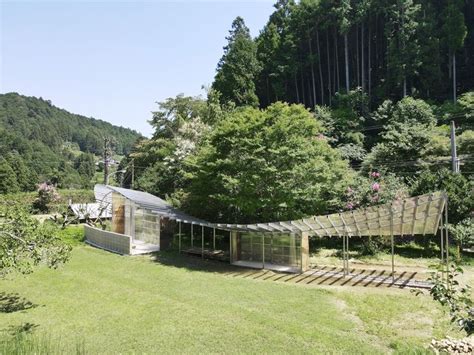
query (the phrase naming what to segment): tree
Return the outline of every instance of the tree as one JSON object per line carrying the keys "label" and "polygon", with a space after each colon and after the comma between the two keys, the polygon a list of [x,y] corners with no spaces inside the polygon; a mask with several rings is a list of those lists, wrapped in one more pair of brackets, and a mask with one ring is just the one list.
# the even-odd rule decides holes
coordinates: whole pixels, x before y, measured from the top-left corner
{"label": "tree", "polygon": [[390,74],[389,78],[396,87],[402,87],[402,97],[407,96],[407,81],[411,79],[415,74],[417,69],[422,64],[419,59],[420,46],[418,42],[417,33],[418,27],[417,16],[422,7],[418,4],[414,4],[413,0],[398,0],[392,5],[387,8],[389,19],[386,26],[386,33],[388,45],[387,53],[388,61],[387,68]]}
{"label": "tree", "polygon": [[90,181],[90,179],[94,177],[96,169],[95,168],[95,162],[94,157],[92,154],[88,153],[82,153],[75,159],[74,163],[74,167],[78,172],[80,175],[84,177],[86,181]]}
{"label": "tree", "polygon": [[466,177],[460,174],[454,173],[447,169],[438,169],[435,171],[426,170],[422,172],[413,187],[412,194],[417,195],[428,193],[435,191],[446,191],[448,196],[449,210],[449,223],[456,224],[465,219],[471,217],[471,214],[474,209],[474,181],[470,180]]}
{"label": "tree", "polygon": [[421,160],[425,155],[427,147],[431,140],[436,122],[433,112],[429,105],[422,100],[414,99],[410,97],[406,97],[395,104],[389,100],[385,101],[377,110],[374,117],[377,122],[384,124],[384,129],[381,135],[380,142],[375,145],[372,149],[363,165],[365,171],[374,170],[386,170],[398,174],[416,171],[424,163]]}
{"label": "tree", "polygon": [[18,192],[19,188],[15,172],[11,167],[6,159],[0,156],[0,193],[9,193]]}
{"label": "tree", "polygon": [[18,153],[14,151],[7,154],[6,157],[7,160],[12,169],[15,173],[18,186],[21,191],[29,191],[33,190],[37,181],[37,176],[33,173],[30,170],[25,163],[24,160]]}
{"label": "tree", "polygon": [[260,65],[257,59],[257,48],[244,21],[241,17],[237,17],[232,24],[232,28],[229,32],[230,34],[227,38],[228,44],[224,48],[224,54],[220,60],[217,67],[217,73],[212,88],[222,93],[221,100],[222,104],[230,101],[234,102],[237,106],[247,105],[258,106],[258,98],[256,94],[255,81],[260,69]]}
{"label": "tree", "polygon": [[337,150],[331,148],[322,134],[322,125],[301,105],[276,103],[263,110],[248,107],[239,109],[229,115],[226,119],[217,124],[207,141],[201,148],[196,156],[190,157],[186,162],[190,166],[191,182],[189,188],[185,189],[187,196],[184,206],[192,213],[205,218],[246,223],[261,221],[284,220],[331,211],[339,205],[339,199],[347,185],[351,175],[346,162],[342,160]]}
{"label": "tree", "polygon": [[444,37],[444,41],[449,51],[450,61],[452,68],[451,74],[453,81],[453,102],[456,102],[457,98],[456,89],[457,84],[456,81],[456,51],[462,48],[467,34],[467,29],[465,23],[464,15],[462,11],[463,1],[459,0],[448,0],[445,8],[443,12],[443,24],[442,28]]}
{"label": "tree", "polygon": [[31,272],[34,266],[40,263],[45,263],[50,267],[54,268],[67,261],[70,254],[70,247],[62,243],[58,236],[58,227],[49,222],[41,223],[26,212],[24,208],[9,204],[10,205],[0,204],[0,277],[14,271],[25,273]]}

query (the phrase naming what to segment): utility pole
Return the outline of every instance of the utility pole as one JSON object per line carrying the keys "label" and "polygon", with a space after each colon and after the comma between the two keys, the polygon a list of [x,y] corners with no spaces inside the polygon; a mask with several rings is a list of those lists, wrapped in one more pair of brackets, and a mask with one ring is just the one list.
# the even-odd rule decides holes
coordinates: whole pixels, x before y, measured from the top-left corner
{"label": "utility pole", "polygon": [[134,187],[134,174],[135,176],[134,171],[134,159],[132,158],[131,164],[132,162],[131,171],[131,189],[135,188]]}
{"label": "utility pole", "polygon": [[105,137],[104,138],[103,154],[104,174],[104,185],[108,185],[109,169],[108,165],[109,161],[109,138]]}
{"label": "utility pole", "polygon": [[451,146],[452,166],[452,171],[455,173],[459,173],[459,161],[457,157],[456,145],[455,126],[455,122],[451,121]]}

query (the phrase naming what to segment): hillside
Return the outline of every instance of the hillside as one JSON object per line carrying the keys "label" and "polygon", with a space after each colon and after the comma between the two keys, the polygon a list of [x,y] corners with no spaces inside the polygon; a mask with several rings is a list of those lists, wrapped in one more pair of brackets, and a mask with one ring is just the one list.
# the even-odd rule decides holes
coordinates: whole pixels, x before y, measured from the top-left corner
{"label": "hillside", "polygon": [[87,186],[95,172],[95,161],[103,152],[103,139],[108,136],[113,142],[113,153],[120,155],[128,154],[136,141],[142,137],[138,132],[126,128],[115,126],[107,122],[71,113],[55,106],[49,100],[33,97],[28,97],[15,93],[0,94],[0,170],[0,192],[12,192],[32,189],[36,183],[46,180],[54,180],[60,187],[81,186]]}

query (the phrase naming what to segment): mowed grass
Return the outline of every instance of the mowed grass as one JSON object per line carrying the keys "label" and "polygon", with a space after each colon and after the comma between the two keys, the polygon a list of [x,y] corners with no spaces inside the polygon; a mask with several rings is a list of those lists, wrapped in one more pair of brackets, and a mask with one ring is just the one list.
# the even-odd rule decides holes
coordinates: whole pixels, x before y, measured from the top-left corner
{"label": "mowed grass", "polygon": [[33,274],[0,281],[0,295],[11,297],[16,295],[32,303],[33,307],[23,310],[0,310],[0,329],[5,336],[14,329],[27,326],[33,336],[46,337],[61,344],[61,352],[75,352],[78,343],[88,353],[231,353],[376,353],[420,351],[427,347],[432,338],[447,335],[462,336],[449,326],[448,318],[442,309],[427,296],[416,296],[406,290],[366,288],[362,287],[313,287],[236,277],[236,270],[222,263],[205,261],[195,258],[166,253],[159,254],[156,261],[149,257],[123,257],[86,246],[74,247],[72,259],[58,270],[41,268]]}

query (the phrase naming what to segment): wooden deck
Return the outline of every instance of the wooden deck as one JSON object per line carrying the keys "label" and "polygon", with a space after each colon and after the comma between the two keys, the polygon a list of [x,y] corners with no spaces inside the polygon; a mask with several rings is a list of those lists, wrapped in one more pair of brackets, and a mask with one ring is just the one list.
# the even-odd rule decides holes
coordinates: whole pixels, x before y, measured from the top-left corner
{"label": "wooden deck", "polygon": [[186,254],[203,257],[207,259],[210,259],[229,262],[230,261],[229,254],[222,250],[204,249],[193,247],[195,248],[189,248],[181,250],[181,252]]}

